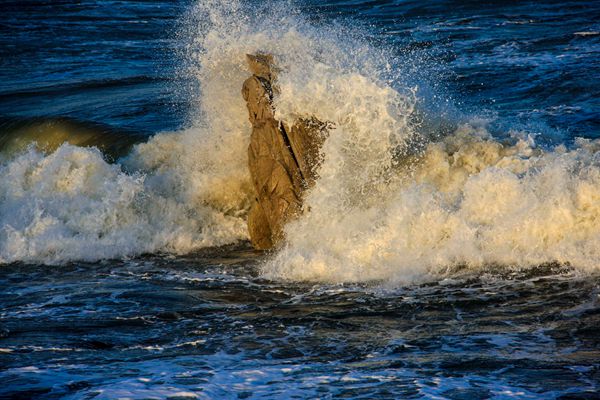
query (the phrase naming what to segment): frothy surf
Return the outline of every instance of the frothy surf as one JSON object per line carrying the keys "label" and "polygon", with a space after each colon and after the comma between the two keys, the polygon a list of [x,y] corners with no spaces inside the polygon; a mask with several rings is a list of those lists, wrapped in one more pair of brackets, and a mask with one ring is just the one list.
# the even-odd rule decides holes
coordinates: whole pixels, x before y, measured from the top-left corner
{"label": "frothy surf", "polygon": [[548,262],[568,263],[583,271],[595,270],[600,259],[600,142],[580,140],[571,148],[561,146],[551,149],[539,148],[530,134],[514,132],[511,139],[500,142],[492,137],[482,122],[459,123],[454,133],[434,142],[422,134],[415,116],[417,104],[425,102],[417,87],[407,87],[402,65],[385,49],[375,47],[341,26],[312,26],[296,13],[277,8],[251,9],[241,3],[209,1],[192,9],[185,31],[191,72],[198,80],[201,90],[191,129],[158,134],[115,164],[108,164],[99,150],[64,144],[51,153],[33,147],[3,156],[0,186],[0,262],[56,263],[133,256],[149,252],[185,253],[203,247],[220,245],[247,239],[246,216],[252,194],[246,163],[250,126],[240,89],[248,74],[245,62],[246,53],[267,52],[276,56],[280,94],[275,100],[277,119],[284,120],[310,115],[335,124],[324,146],[318,181],[305,200],[307,213],[286,227],[288,241],[284,248],[272,255],[261,269],[269,278],[339,282],[377,280],[400,282],[421,280],[458,265],[475,268],[493,264],[526,267]]}

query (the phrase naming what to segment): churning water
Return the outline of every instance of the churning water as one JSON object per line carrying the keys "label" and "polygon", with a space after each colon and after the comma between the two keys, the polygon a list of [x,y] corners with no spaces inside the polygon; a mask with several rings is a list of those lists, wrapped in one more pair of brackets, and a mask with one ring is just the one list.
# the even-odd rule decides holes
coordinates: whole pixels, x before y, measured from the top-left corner
{"label": "churning water", "polygon": [[[600,103],[600,7],[594,2],[479,3],[378,1],[374,2],[122,2],[90,1],[79,2],[4,2],[1,19],[0,150],[0,396],[30,398],[334,398],[594,398],[600,384],[600,303]],[[286,227],[287,245],[270,254],[248,250],[245,217],[253,194],[245,162],[250,130],[240,85],[248,75],[245,53],[273,53],[279,69],[276,115],[281,121],[311,115],[334,125],[324,146],[318,181],[305,200],[307,213]]]}

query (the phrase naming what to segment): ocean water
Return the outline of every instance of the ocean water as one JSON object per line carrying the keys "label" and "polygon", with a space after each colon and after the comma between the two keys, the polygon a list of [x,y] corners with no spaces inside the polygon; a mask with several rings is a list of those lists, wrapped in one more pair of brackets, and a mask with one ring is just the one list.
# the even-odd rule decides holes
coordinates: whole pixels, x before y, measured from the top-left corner
{"label": "ocean water", "polygon": [[[318,2],[172,1],[33,1],[1,1],[0,7],[0,398],[82,399],[149,398],[397,398],[477,399],[540,398],[597,399],[600,388],[600,87],[600,4],[591,1],[481,2],[343,1]],[[332,122],[316,184],[305,197],[306,212],[286,227],[286,246],[266,254],[250,249],[245,219],[253,194],[245,162],[250,130],[240,85],[248,76],[245,53],[272,53],[279,68],[275,116],[283,121],[309,115]]]}

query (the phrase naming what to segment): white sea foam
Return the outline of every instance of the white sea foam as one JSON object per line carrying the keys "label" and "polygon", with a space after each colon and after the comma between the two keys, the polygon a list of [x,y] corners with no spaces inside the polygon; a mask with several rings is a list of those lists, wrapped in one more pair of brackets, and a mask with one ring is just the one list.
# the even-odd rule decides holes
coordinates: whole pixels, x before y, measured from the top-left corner
{"label": "white sea foam", "polygon": [[[184,197],[180,192],[165,190],[165,178],[158,175],[124,174],[119,166],[106,163],[98,150],[63,145],[55,153],[44,155],[33,148],[0,167],[0,173],[3,178],[0,182],[0,213],[2,224],[0,232],[0,262],[23,261],[57,263],[69,260],[96,260],[104,258],[119,257],[158,250],[181,251],[205,244],[211,245],[221,243],[225,231],[227,242],[232,237],[244,237],[244,224],[235,217],[226,216],[205,205],[192,203],[189,207],[178,195]],[[219,226],[218,230],[209,230],[211,225]]]}
{"label": "white sea foam", "polygon": [[575,32],[574,35],[579,36],[593,36],[600,35],[600,32],[596,31],[583,31],[579,32]]}
{"label": "white sea foam", "polygon": [[583,270],[596,270],[600,256],[600,227],[596,222],[600,216],[600,143],[580,140],[572,151],[562,147],[546,152],[536,148],[531,138],[516,139],[513,145],[501,144],[488,136],[485,130],[475,130],[470,126],[463,126],[455,135],[428,146],[423,156],[414,164],[398,167],[398,174],[377,197],[377,202],[360,204],[344,198],[353,194],[347,190],[338,192],[338,196],[324,195],[319,181],[307,199],[310,213],[286,227],[290,243],[265,267],[266,274],[272,277],[339,282],[383,279],[405,282],[444,272],[446,268],[458,265],[474,267],[496,264],[524,267],[555,261],[571,264]]}
{"label": "white sea foam", "polygon": [[277,58],[279,94],[275,99],[277,118],[285,121],[309,114],[335,124],[323,148],[324,159],[316,186],[306,195],[306,213],[286,228],[288,243],[263,266],[264,275],[271,278],[338,282],[373,280],[409,281],[427,278],[455,265],[475,267],[492,264],[528,266],[553,261],[568,263],[582,270],[595,270],[600,256],[600,190],[599,143],[579,140],[573,148],[540,149],[526,133],[514,134],[511,143],[501,143],[491,138],[484,124],[474,121],[460,126],[453,135],[427,145],[420,154],[409,147],[419,139],[413,116],[420,94],[418,88],[405,87],[402,67],[382,49],[378,49],[335,26],[314,28],[292,12],[271,8],[249,11],[236,2],[207,1],[192,9],[190,21],[202,22],[187,29],[193,73],[201,85],[192,127],[183,131],[159,134],[137,148],[119,165],[106,164],[98,151],[64,145],[48,156],[33,149],[3,162],[0,173],[0,262],[25,261],[58,263],[70,260],[93,260],[160,251],[183,253],[200,247],[224,244],[247,238],[245,219],[252,192],[246,165],[250,127],[240,89],[248,73],[244,58],[246,53],[269,52]]}

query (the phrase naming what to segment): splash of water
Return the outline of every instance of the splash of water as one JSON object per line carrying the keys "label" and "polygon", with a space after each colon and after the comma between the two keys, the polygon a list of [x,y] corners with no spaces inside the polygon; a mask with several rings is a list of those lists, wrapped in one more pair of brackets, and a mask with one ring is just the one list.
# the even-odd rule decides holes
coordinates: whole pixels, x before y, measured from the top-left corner
{"label": "splash of water", "polygon": [[337,282],[350,281],[383,280],[402,283],[429,278],[446,272],[449,267],[462,266],[473,268],[497,265],[525,268],[551,262],[568,263],[584,271],[595,271],[600,254],[600,228],[596,222],[600,216],[600,143],[580,139],[571,151],[562,146],[549,151],[538,149],[531,138],[516,137],[512,144],[502,144],[491,138],[485,129],[465,125],[441,142],[431,143],[416,163],[400,166],[396,177],[379,193],[359,194],[377,201],[352,204],[353,193],[347,190],[338,192],[338,197],[330,195],[320,180],[307,200],[310,213],[287,226],[288,245],[263,268],[268,277]]}
{"label": "splash of water", "polygon": [[202,247],[230,243],[247,238],[245,219],[252,193],[246,162],[250,128],[240,89],[248,74],[244,59],[246,53],[269,52],[277,58],[279,94],[275,99],[277,118],[284,121],[311,115],[335,125],[324,145],[318,182],[305,198],[306,213],[286,227],[288,243],[263,266],[265,277],[336,282],[374,280],[410,281],[423,279],[457,265],[476,267],[492,264],[527,266],[556,261],[592,271],[600,258],[600,171],[597,142],[579,140],[573,148],[540,149],[527,134],[515,134],[510,142],[495,141],[481,123],[462,124],[452,135],[429,144],[414,120],[418,102],[424,103],[417,88],[406,86],[403,66],[384,48],[375,47],[343,25],[313,26],[287,6],[247,6],[241,3],[208,1],[191,10],[186,31],[191,72],[201,85],[191,129],[162,133],[139,145],[118,165],[107,164],[97,150],[64,145],[49,155],[32,148],[1,162],[0,174],[9,178],[0,182],[0,262],[22,261],[56,263],[138,255],[145,252],[183,253]]}

